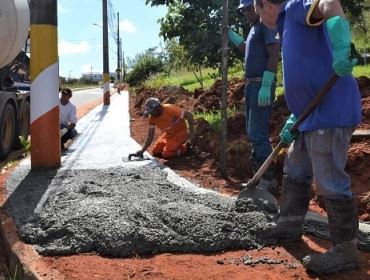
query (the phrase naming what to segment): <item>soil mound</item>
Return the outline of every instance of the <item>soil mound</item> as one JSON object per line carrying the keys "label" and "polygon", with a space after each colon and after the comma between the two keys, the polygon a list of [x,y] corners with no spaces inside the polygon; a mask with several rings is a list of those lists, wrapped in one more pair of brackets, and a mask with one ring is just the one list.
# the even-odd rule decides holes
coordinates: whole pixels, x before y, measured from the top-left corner
{"label": "soil mound", "polygon": [[[244,106],[244,81],[239,79],[233,79],[229,81],[227,94],[228,108],[233,108],[235,113],[227,118],[227,135],[228,139],[227,156],[227,178],[222,177],[219,170],[220,133],[203,118],[195,120],[195,133],[196,139],[190,153],[185,158],[177,158],[169,161],[161,160],[164,164],[205,187],[229,193],[235,194],[239,192],[240,184],[253,176],[252,164],[250,160],[251,150],[246,133],[246,128]],[[146,120],[142,116],[144,102],[148,98],[154,96],[160,99],[162,103],[173,103],[193,113],[210,113],[220,111],[222,86],[221,80],[217,80],[212,87],[206,90],[197,89],[192,93],[181,87],[165,87],[158,90],[140,87],[130,99],[130,115],[135,120],[131,124],[131,134],[139,143],[143,143],[146,133]],[[369,152],[370,140],[365,138],[353,141],[348,154],[347,170],[352,178],[352,188],[358,198],[359,212],[362,220],[369,220],[370,203],[363,200],[369,192],[370,170],[370,156]],[[283,97],[275,100],[270,123],[270,141],[275,146],[279,141],[279,133],[286,119],[290,114]],[[362,97],[362,122],[358,129],[370,129],[370,81],[368,77],[362,76],[357,79]],[[283,150],[275,161],[281,179],[282,175],[283,160],[287,150]],[[323,206],[319,199],[314,196],[312,208],[317,204]]]}

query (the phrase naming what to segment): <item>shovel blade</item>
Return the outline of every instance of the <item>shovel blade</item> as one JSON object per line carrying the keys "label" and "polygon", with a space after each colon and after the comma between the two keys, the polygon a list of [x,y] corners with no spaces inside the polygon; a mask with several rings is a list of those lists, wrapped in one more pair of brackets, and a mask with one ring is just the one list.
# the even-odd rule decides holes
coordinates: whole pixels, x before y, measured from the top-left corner
{"label": "shovel blade", "polygon": [[264,200],[271,204],[275,206],[278,206],[278,204],[277,200],[270,192],[257,187],[252,187],[254,188],[246,188],[242,190],[241,191],[239,194],[237,199],[246,199],[250,198],[254,200]]}

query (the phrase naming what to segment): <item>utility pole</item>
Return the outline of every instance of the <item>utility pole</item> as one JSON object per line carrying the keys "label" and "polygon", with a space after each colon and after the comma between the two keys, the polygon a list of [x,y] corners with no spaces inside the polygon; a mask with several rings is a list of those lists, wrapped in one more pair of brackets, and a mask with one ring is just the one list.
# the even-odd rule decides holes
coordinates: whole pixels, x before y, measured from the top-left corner
{"label": "utility pole", "polygon": [[119,12],[117,12],[117,17],[118,21],[117,24],[117,39],[116,37],[117,43],[117,71],[116,69],[117,75],[117,81],[119,82],[121,81],[121,77],[120,73],[121,69],[120,62],[120,33],[119,35],[120,30],[119,26],[120,22],[119,21]]}
{"label": "utility pole", "polygon": [[122,68],[122,81],[124,81],[126,76],[126,70],[125,63],[124,52],[123,48],[122,39],[120,41],[120,47],[122,51],[122,58],[121,56],[122,62],[121,64]]}
{"label": "utility pole", "polygon": [[31,106],[30,111],[31,133],[32,144],[31,151],[31,170],[54,169],[59,168],[61,164],[61,148],[59,124],[59,78],[57,22],[57,0],[30,0],[31,16],[30,40],[32,45],[31,50]]}
{"label": "utility pole", "polygon": [[107,0],[102,0],[103,12],[103,86],[104,98],[103,96],[104,105],[110,105],[110,84],[109,63],[109,53],[108,32],[108,15]]}

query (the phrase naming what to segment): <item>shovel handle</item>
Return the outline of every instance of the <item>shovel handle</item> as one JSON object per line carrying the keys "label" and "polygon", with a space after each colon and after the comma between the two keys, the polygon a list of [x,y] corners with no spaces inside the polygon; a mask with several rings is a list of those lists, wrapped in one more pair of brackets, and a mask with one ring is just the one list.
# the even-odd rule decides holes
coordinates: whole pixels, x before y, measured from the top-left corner
{"label": "shovel handle", "polygon": [[[321,101],[323,98],[329,91],[339,78],[338,74],[333,74],[319,92],[312,100],[304,111],[299,117],[295,123],[290,129],[290,132],[293,134],[298,131],[298,126],[308,117]],[[247,184],[247,188],[252,188],[257,186],[260,179],[269,167],[276,156],[281,150],[285,145],[281,140],[278,144],[253,177]]]}
{"label": "shovel handle", "polygon": [[247,188],[252,188],[257,186],[262,175],[264,174],[271,164],[276,156],[281,150],[285,145],[281,140],[272,152],[264,162],[258,170],[253,177],[247,184]]}

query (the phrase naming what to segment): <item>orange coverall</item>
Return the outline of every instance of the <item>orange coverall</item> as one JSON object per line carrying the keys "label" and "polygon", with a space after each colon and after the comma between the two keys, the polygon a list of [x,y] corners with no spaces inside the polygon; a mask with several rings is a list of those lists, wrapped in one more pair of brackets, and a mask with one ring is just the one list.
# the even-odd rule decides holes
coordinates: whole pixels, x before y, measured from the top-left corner
{"label": "orange coverall", "polygon": [[184,110],[172,104],[163,104],[163,111],[161,115],[157,117],[150,115],[149,118],[149,126],[155,126],[159,128],[163,133],[158,139],[155,143],[152,151],[153,155],[160,155],[164,158],[167,159],[175,157],[185,153],[187,151],[187,147],[185,143],[188,138],[188,129],[186,123],[184,119]]}

